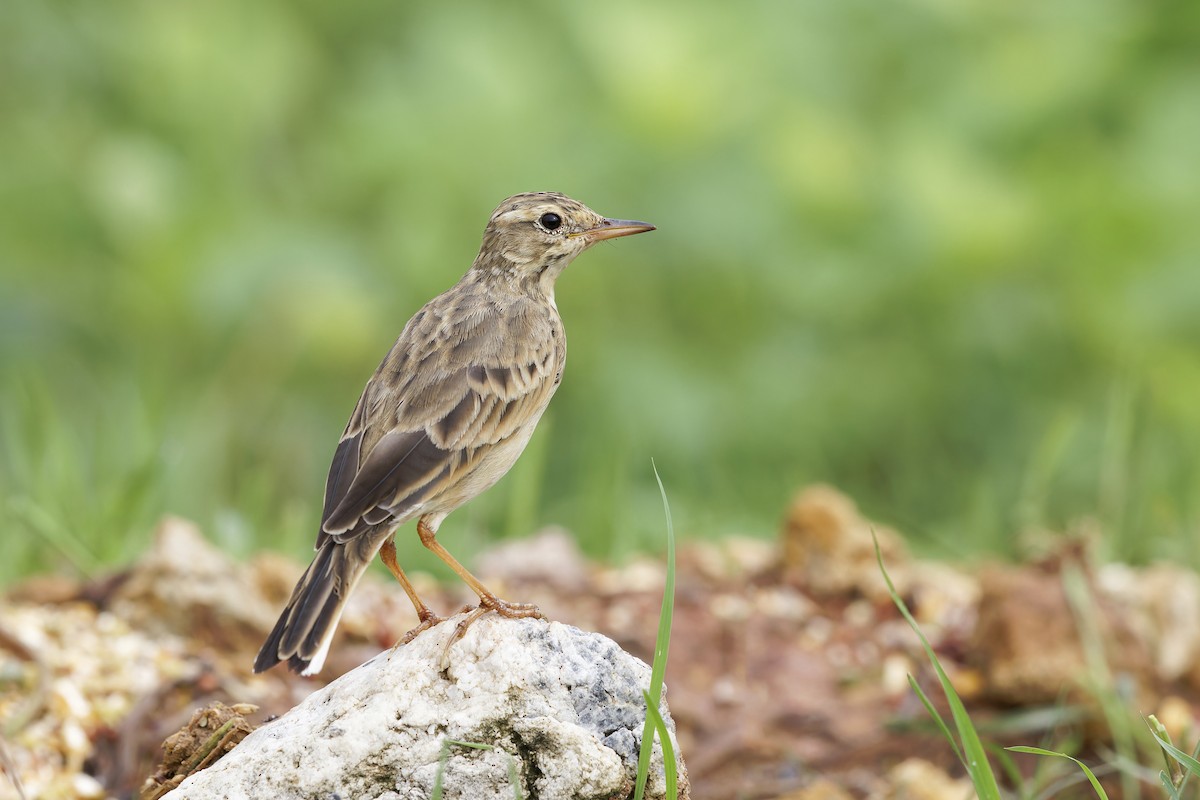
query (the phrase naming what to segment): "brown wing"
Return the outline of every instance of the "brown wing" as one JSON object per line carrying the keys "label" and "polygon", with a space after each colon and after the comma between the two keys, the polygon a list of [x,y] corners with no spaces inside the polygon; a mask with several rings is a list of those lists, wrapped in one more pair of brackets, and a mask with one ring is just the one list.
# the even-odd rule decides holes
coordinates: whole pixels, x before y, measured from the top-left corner
{"label": "brown wing", "polygon": [[403,516],[417,504],[433,499],[472,469],[490,448],[521,430],[550,399],[563,356],[561,329],[553,313],[523,298],[504,305],[488,300],[474,302],[452,291],[434,300],[412,319],[366,387],[340,441],[329,472],[318,548],[329,538],[344,542],[368,526]]}

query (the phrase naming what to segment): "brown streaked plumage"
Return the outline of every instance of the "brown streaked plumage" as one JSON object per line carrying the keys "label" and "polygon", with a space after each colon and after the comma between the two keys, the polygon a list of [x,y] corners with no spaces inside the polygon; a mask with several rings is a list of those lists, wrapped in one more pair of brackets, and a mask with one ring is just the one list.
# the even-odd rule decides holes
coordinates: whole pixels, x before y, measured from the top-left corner
{"label": "brown streaked plumage", "polygon": [[254,669],[259,673],[286,659],[290,668],[310,676],[321,669],[346,599],[377,552],[416,607],[420,623],[406,639],[440,621],[420,599],[397,563],[393,534],[398,526],[416,517],[421,542],[447,563],[480,597],[480,608],[515,617],[541,615],[535,606],[503,602],[489,591],[436,541],[436,530],[448,514],[497,482],[519,457],[561,379],[566,353],[565,333],[554,300],[554,281],[572,259],[598,241],[655,229],[643,222],[607,219],[563,194],[542,192],[515,195],[502,202],[491,215],[473,266],[456,285],[424,306],[409,322],[365,388],[336,449],[328,477],[316,555],[256,658]]}

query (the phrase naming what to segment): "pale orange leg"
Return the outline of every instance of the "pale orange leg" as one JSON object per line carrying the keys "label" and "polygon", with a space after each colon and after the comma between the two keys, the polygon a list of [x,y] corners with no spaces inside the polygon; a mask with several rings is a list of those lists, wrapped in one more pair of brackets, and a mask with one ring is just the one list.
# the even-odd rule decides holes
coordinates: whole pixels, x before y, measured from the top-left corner
{"label": "pale orange leg", "polygon": [[[464,567],[436,540],[436,533],[426,525],[425,517],[418,519],[417,528],[422,544],[430,550],[442,560],[480,597],[480,608],[493,611],[507,618],[523,618],[528,617],[545,618],[535,604],[513,603],[501,599],[489,590],[472,574]],[[463,622],[473,622],[477,617],[473,615]],[[460,636],[464,627],[460,622]]]}
{"label": "pale orange leg", "polygon": [[413,586],[399,565],[397,559],[397,553],[393,537],[389,537],[380,550],[380,558],[402,587],[408,596],[416,611],[419,621],[419,625],[407,632],[400,640],[400,644],[408,643],[420,633],[445,620],[433,613],[418,596]]}

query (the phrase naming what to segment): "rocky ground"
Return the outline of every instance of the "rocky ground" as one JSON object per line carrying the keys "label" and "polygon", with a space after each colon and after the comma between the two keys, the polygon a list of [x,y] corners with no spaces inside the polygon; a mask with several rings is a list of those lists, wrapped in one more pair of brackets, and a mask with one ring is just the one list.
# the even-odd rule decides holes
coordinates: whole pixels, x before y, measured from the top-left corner
{"label": "rocky ground", "polygon": [[[950,749],[907,684],[911,674],[936,701],[941,697],[918,642],[891,602],[876,563],[871,530],[848,498],[818,485],[795,497],[776,542],[740,539],[680,546],[674,628],[667,678],[668,695],[695,798],[964,798],[972,794]],[[304,565],[270,553],[243,565],[227,559],[185,521],[165,520],[150,553],[127,570],[88,585],[53,576],[28,580],[0,599],[0,762],[11,779],[0,783],[0,797],[84,798],[152,796],[171,773],[143,787],[163,759],[162,741],[193,721],[183,740],[209,743],[202,755],[172,750],[176,771],[209,764],[266,717],[284,713],[315,689],[388,647],[416,622],[404,593],[383,577],[369,577],[356,590],[321,678],[303,679],[279,670],[254,677],[250,662]],[[1200,577],[1169,565],[1138,569],[1089,562],[1086,537],[1064,538],[1035,563],[963,569],[911,559],[898,532],[875,525],[889,571],[989,742],[1073,747],[1094,762],[1110,761],[1109,730],[1115,697],[1137,725],[1139,714],[1155,713],[1178,740],[1193,744],[1200,674]],[[588,563],[562,531],[546,531],[529,540],[505,544],[475,559],[480,573],[502,596],[537,603],[553,619],[605,634],[647,662],[652,655],[665,568],[651,559],[612,569]],[[417,575],[418,589],[435,608],[452,610],[470,599],[458,586],[443,587]],[[1031,756],[1015,756],[1017,768],[1028,775],[1047,764]],[[1091,792],[1067,787],[1056,796],[1088,796]]]}

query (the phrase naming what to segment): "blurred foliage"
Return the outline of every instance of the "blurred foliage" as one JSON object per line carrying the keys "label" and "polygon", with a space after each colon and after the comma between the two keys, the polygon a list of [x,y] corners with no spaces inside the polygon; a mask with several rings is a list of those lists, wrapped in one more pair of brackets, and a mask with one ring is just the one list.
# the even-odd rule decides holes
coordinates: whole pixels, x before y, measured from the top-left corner
{"label": "blurred foliage", "polygon": [[[679,512],[681,534],[772,533],[791,492],[806,481],[830,480],[926,544],[954,553],[1012,552],[1018,532],[1096,519],[1111,557],[1200,559],[1200,5],[1193,2],[912,0],[783,2],[433,3],[143,0],[112,4],[7,0],[0,10],[0,482],[6,579],[66,558],[86,571],[136,555],[163,512],[196,517],[237,553],[272,545],[302,555],[314,534],[327,459],[362,385],[410,314],[469,267],[487,213],[508,193],[536,189],[564,190],[606,214],[652,220],[660,231],[589,252],[560,280],[558,298],[572,344],[565,382],[528,454],[499,487],[452,517],[445,529],[451,549],[561,521],[597,556],[659,546],[662,522],[649,459],[656,458]],[[416,536],[400,537],[411,559]]]}

